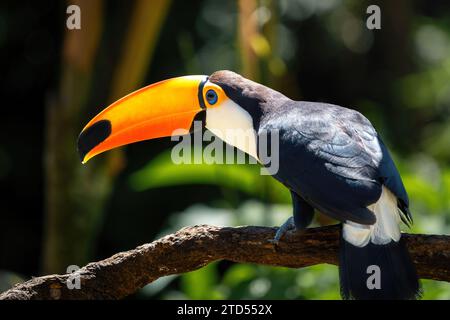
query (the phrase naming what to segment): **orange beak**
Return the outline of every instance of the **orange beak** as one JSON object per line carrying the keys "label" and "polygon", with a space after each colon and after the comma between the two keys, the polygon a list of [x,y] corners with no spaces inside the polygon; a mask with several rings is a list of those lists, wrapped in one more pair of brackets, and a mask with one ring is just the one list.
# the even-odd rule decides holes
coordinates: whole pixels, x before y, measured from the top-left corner
{"label": "orange beak", "polygon": [[175,130],[180,129],[189,130],[197,113],[203,110],[202,91],[203,85],[206,81],[207,76],[186,76],[162,81],[148,86],[134,92],[115,102],[97,115],[85,126],[78,138],[78,150],[83,164],[91,158],[105,151],[124,145],[140,141],[162,137],[171,136]]}

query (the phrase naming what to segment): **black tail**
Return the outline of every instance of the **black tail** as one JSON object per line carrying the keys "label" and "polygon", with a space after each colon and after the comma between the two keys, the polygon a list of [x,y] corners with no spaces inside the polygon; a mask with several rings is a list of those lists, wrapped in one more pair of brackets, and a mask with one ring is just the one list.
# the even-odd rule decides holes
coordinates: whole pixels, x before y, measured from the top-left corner
{"label": "black tail", "polygon": [[388,245],[376,245],[371,242],[364,247],[357,247],[344,240],[341,235],[339,272],[340,271],[341,294],[344,299],[370,300],[374,299],[391,300],[408,300],[420,298],[420,286],[414,265],[410,257],[406,247],[402,239],[398,242],[391,241]]}

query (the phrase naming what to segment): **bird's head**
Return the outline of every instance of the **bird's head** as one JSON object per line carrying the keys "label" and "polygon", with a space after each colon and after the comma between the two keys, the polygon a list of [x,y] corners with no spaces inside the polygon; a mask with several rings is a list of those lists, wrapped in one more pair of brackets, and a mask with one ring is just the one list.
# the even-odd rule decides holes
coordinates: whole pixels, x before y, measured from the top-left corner
{"label": "bird's head", "polygon": [[115,102],[95,116],[84,128],[78,137],[78,150],[83,164],[91,158],[105,151],[134,142],[170,136],[178,129],[184,129],[187,134],[192,127],[194,120],[200,117],[204,120],[203,125],[228,143],[235,146],[256,157],[256,149],[254,141],[247,141],[246,145],[237,145],[233,138],[223,136],[224,130],[238,129],[243,130],[255,130],[262,113],[261,105],[272,99],[284,97],[279,93],[230,71],[218,71],[209,76],[185,76],[162,81],[135,91]]}

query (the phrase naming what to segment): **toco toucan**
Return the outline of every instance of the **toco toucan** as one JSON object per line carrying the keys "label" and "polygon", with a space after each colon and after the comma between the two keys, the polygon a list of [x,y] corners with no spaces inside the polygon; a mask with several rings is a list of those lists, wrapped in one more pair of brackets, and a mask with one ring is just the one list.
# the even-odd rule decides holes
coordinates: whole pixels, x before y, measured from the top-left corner
{"label": "toco toucan", "polygon": [[[300,101],[294,101],[280,93],[230,71],[218,71],[209,76],[185,76],[162,81],[143,88],[128,95],[109,106],[92,119],[81,132],[78,139],[78,150],[83,163],[99,153],[130,143],[154,138],[170,136],[177,129],[190,130],[193,122],[202,113],[205,127],[227,143],[240,149],[258,160],[258,141],[262,132],[277,130],[279,142],[279,169],[273,176],[291,191],[294,215],[279,228],[274,241],[278,241],[288,229],[305,229],[311,223],[315,209],[342,222],[339,264],[342,297],[348,299],[413,299],[419,296],[420,288],[414,265],[401,238],[400,221],[408,225],[412,222],[408,197],[398,171],[383,141],[367,118],[357,111],[331,104]],[[253,130],[254,136],[246,143],[230,134],[230,129]]]}

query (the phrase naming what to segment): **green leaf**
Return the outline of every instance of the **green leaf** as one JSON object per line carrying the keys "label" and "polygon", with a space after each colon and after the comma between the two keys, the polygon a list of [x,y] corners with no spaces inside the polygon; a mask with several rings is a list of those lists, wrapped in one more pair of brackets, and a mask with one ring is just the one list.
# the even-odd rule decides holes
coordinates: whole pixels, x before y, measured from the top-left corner
{"label": "green leaf", "polygon": [[243,164],[175,164],[170,157],[171,153],[167,151],[161,154],[151,161],[142,169],[132,174],[129,180],[132,188],[137,191],[142,191],[154,188],[169,187],[194,184],[211,185],[228,188],[241,191],[251,196],[270,199],[274,202],[285,203],[290,203],[290,196],[288,191],[285,187],[270,176],[260,174],[261,166],[257,165]]}
{"label": "green leaf", "polygon": [[192,272],[186,273],[181,276],[181,286],[182,290],[186,295],[190,299],[223,299],[223,294],[217,289],[218,285],[218,280],[217,263],[212,263],[198,270]]}

